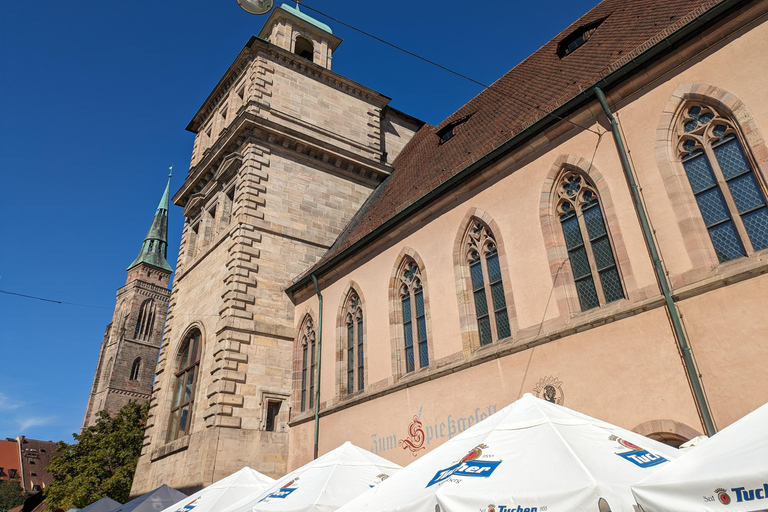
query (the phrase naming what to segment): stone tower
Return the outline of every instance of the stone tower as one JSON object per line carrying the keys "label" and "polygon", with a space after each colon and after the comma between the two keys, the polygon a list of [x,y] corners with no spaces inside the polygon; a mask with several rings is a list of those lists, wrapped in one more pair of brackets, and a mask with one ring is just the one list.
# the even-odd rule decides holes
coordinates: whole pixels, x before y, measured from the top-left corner
{"label": "stone tower", "polygon": [[127,269],[126,284],[117,291],[115,308],[112,321],[107,327],[102,343],[91,392],[82,428],[94,424],[99,411],[106,410],[113,416],[129,401],[147,401],[151,393],[156,361],[162,338],[163,327],[171,291],[167,288],[172,270],[166,259],[167,253],[167,234],[170,178],[139,254]]}
{"label": "stone tower", "polygon": [[287,472],[293,346],[297,330],[294,321],[294,305],[283,291],[301,274],[320,259],[373,190],[391,173],[390,162],[423,123],[387,106],[389,98],[331,71],[332,54],[342,41],[326,25],[285,4],[272,11],[258,37],[250,39],[187,127],[196,134],[189,173],[172,201],[183,208],[185,221],[162,349],[158,361],[145,442],[131,493],[139,495],[164,483],[188,493],[247,466],[276,477]]}

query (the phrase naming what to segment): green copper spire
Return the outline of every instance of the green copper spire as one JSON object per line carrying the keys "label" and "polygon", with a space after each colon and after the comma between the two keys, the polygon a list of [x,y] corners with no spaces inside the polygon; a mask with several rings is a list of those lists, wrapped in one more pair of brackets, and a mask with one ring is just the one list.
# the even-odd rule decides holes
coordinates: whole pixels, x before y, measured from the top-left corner
{"label": "green copper spire", "polygon": [[151,225],[142,245],[141,252],[128,268],[127,271],[141,263],[144,263],[172,272],[173,270],[166,259],[167,255],[167,230],[168,222],[170,175],[169,179],[157,209]]}

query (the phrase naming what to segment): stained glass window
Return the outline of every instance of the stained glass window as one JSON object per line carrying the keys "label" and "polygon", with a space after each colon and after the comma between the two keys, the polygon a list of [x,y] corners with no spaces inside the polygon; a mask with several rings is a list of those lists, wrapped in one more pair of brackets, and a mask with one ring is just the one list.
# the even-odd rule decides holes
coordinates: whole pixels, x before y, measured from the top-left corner
{"label": "stained glass window", "polygon": [[316,373],[316,336],[314,328],[314,324],[311,316],[307,315],[304,320],[300,332],[300,340],[302,356],[301,387],[300,410],[303,411],[314,406],[314,402]]}
{"label": "stained glass window", "polygon": [[398,275],[400,283],[400,297],[402,309],[404,337],[404,348],[406,368],[406,372],[415,371],[417,359],[419,368],[427,367],[429,363],[426,322],[426,315],[423,290],[420,270],[417,263],[411,258],[405,258],[401,266]]}
{"label": "stained glass window", "polygon": [[495,340],[506,338],[511,336],[509,321],[496,241],[488,226],[478,220],[474,220],[471,225],[466,238],[467,262],[469,266],[470,276],[480,343],[481,346],[490,344]]}
{"label": "stained glass window", "polygon": [[179,354],[179,362],[175,376],[176,380],[173,394],[171,416],[167,437],[167,441],[172,441],[189,433],[200,363],[201,345],[201,335],[199,330],[195,330],[190,333],[182,344]]}
{"label": "stained glass window", "polygon": [[737,125],[710,106],[696,103],[688,104],[678,126],[678,153],[719,262],[724,262],[753,253],[768,247],[768,211],[765,186],[754,172],[750,157],[743,147]]}
{"label": "stained glass window", "polygon": [[345,312],[346,340],[346,393],[350,394],[356,391],[360,391],[364,389],[365,378],[365,372],[363,314],[359,297],[355,291],[351,290],[346,301]]}
{"label": "stained glass window", "polygon": [[557,193],[559,197],[557,211],[561,225],[577,294],[582,312],[625,297],[620,275],[596,190],[581,173],[574,171],[565,171],[560,178]]}

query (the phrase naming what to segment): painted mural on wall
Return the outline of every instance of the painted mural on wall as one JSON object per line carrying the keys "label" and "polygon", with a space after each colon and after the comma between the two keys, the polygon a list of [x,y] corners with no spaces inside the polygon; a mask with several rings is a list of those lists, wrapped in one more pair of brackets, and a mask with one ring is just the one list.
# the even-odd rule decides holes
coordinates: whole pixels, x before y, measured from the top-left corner
{"label": "painted mural on wall", "polygon": [[556,377],[551,376],[540,379],[534,388],[534,392],[537,397],[558,405],[563,405],[564,401],[564,393],[562,387],[562,381],[559,381]]}
{"label": "painted mural on wall", "polygon": [[410,456],[418,456],[419,452],[426,449],[430,444],[439,444],[444,440],[450,439],[475,424],[485,419],[497,411],[497,405],[494,404],[482,407],[478,407],[473,411],[464,411],[460,414],[450,414],[444,417],[429,418],[424,416],[424,406],[420,406],[418,414],[413,415],[408,423],[402,426],[402,434],[389,434],[375,433],[371,434],[371,446],[370,451],[378,454],[392,450],[407,450]]}

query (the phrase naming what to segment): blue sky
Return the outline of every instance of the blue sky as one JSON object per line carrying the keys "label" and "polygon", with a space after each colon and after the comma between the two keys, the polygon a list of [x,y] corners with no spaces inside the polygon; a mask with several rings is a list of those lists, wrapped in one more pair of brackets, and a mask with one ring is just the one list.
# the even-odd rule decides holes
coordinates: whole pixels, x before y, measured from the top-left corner
{"label": "blue sky", "polygon": [[[117,289],[125,283],[125,269],[137,254],[165,184],[168,166],[174,165],[173,191],[179,188],[188,169],[194,134],[184,131],[189,121],[251,35],[256,34],[267,17],[246,14],[234,0],[95,1],[7,0],[0,4],[0,206],[0,290],[90,306],[60,304],[0,294],[0,439],[20,435],[43,440],[71,440],[71,434],[80,428],[105,327],[110,322]],[[431,0],[408,3],[337,0],[306,0],[304,4],[487,84],[492,82],[592,7],[596,0],[534,2]],[[479,92],[480,87],[399,52],[304,9],[328,25],[345,41],[334,54],[333,70],[392,98],[392,106],[435,125]],[[171,207],[168,262],[175,265],[182,224],[181,208]]]}

